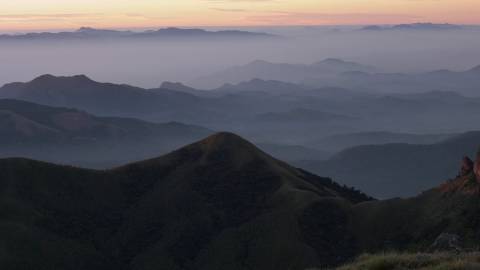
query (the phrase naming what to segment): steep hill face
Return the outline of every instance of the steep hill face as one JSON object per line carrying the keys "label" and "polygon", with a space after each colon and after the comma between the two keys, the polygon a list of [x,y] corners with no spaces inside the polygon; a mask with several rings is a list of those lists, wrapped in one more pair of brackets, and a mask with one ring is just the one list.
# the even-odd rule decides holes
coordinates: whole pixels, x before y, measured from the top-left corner
{"label": "steep hill face", "polygon": [[[238,136],[227,133],[220,133],[159,158],[133,164],[107,171],[95,171],[64,167],[22,159],[0,159],[0,207],[2,215],[0,222],[0,244],[6,255],[0,258],[1,269],[16,267],[43,269],[248,269],[300,269],[321,264],[334,264],[352,256],[356,251],[343,224],[348,218],[348,206],[370,198],[354,190],[342,187],[331,181],[294,168],[269,156]],[[313,209],[317,210],[323,208],[322,215],[325,219],[320,224],[311,224]]]}
{"label": "steep hill face", "polygon": [[178,147],[205,137],[213,132],[205,128],[177,123],[156,124],[127,118],[116,118],[98,117],[78,110],[45,106],[23,101],[3,99],[0,103],[0,157],[26,157],[50,161],[60,162],[64,164],[91,165],[96,166],[118,164],[150,157],[173,150]]}

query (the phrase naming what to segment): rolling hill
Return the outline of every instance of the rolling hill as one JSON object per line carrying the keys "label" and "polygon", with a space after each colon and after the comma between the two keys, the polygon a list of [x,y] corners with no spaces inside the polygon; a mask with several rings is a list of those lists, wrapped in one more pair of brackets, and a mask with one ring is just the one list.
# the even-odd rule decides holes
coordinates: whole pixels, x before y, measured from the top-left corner
{"label": "rolling hill", "polygon": [[128,118],[98,117],[79,110],[46,106],[18,100],[0,99],[0,157],[26,157],[49,161],[86,166],[104,167],[155,156],[160,153],[164,153],[213,133],[209,130],[201,127],[172,122],[161,124],[156,124]]}

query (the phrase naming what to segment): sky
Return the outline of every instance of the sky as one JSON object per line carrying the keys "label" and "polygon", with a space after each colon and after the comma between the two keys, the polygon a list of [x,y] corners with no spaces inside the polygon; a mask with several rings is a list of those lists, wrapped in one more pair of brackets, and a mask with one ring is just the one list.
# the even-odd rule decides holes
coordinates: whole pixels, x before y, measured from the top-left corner
{"label": "sky", "polygon": [[423,22],[469,24],[480,24],[480,0],[474,0],[14,0],[0,0],[0,31],[14,31],[60,29],[73,29],[83,26],[102,28],[140,28],[174,26],[242,26],[285,25],[344,25],[367,24],[387,24]]}

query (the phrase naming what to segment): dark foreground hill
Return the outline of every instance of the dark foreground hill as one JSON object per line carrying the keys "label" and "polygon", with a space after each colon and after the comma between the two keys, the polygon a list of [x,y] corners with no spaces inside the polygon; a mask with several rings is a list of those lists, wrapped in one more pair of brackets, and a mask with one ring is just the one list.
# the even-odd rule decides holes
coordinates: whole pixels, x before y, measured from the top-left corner
{"label": "dark foreground hill", "polygon": [[302,269],[337,265],[365,252],[376,252],[388,249],[422,251],[431,249],[436,240],[447,234],[462,239],[462,248],[475,247],[480,239],[480,169],[480,158],[475,163],[465,158],[459,177],[412,199],[402,200],[374,201],[358,191],[340,186],[332,181],[292,167],[265,154],[243,139],[231,133],[220,133],[162,157],[128,165],[111,170],[99,171],[65,167],[23,159],[0,159],[0,255],[0,269],[265,269]]}
{"label": "dark foreground hill", "polygon": [[25,157],[68,164],[101,167],[124,163],[156,156],[160,153],[166,153],[188,143],[194,142],[214,132],[201,127],[171,122],[172,123],[157,124],[126,118],[98,117],[79,110],[45,106],[23,101],[16,100],[0,99],[0,157]]}
{"label": "dark foreground hill", "polygon": [[[319,177],[294,168],[263,153],[248,142],[233,134],[221,133],[162,157],[106,171],[97,171],[65,167],[23,159],[0,159],[0,255],[0,269],[237,269],[300,269],[324,263],[332,264],[354,255],[354,249],[343,226],[337,227],[337,221],[344,222],[349,204],[370,200],[367,196],[336,184],[329,179]],[[314,218],[326,217],[318,224],[308,224],[310,209],[320,210],[319,205],[331,205],[326,213]]]}

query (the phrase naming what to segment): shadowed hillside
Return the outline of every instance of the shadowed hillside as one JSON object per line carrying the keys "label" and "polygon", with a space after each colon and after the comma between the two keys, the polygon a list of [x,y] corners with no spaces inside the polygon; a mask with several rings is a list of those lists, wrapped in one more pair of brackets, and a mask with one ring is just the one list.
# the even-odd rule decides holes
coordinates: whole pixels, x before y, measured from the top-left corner
{"label": "shadowed hillside", "polygon": [[[0,242],[7,255],[0,258],[1,269],[21,268],[26,269],[149,269],[153,268],[171,269],[300,269],[322,263],[332,264],[353,255],[355,250],[340,227],[323,236],[313,247],[310,242],[320,237],[305,221],[312,205],[325,204],[340,210],[369,198],[358,192],[338,185],[331,181],[294,168],[265,154],[248,142],[233,134],[221,133],[162,157],[128,165],[108,171],[96,171],[64,167],[22,159],[0,159],[0,183],[2,218],[0,222]],[[322,224],[327,228],[334,228],[335,220],[346,218],[329,212],[328,217]],[[343,252],[334,256],[329,251],[333,244]]]}
{"label": "shadowed hillside", "polygon": [[6,252],[0,259],[1,269],[53,269],[195,269],[304,269],[314,267],[337,266],[365,252],[376,252],[390,249],[416,251],[431,251],[446,235],[462,241],[454,248],[463,249],[475,248],[480,238],[479,229],[480,155],[475,161],[465,158],[458,178],[411,199],[376,201],[353,189],[341,186],[329,179],[316,176],[277,160],[258,150],[254,145],[231,133],[219,133],[162,157],[131,164],[105,171],[97,171],[65,167],[24,159],[0,159],[0,206],[2,217],[0,221],[0,244]]}

